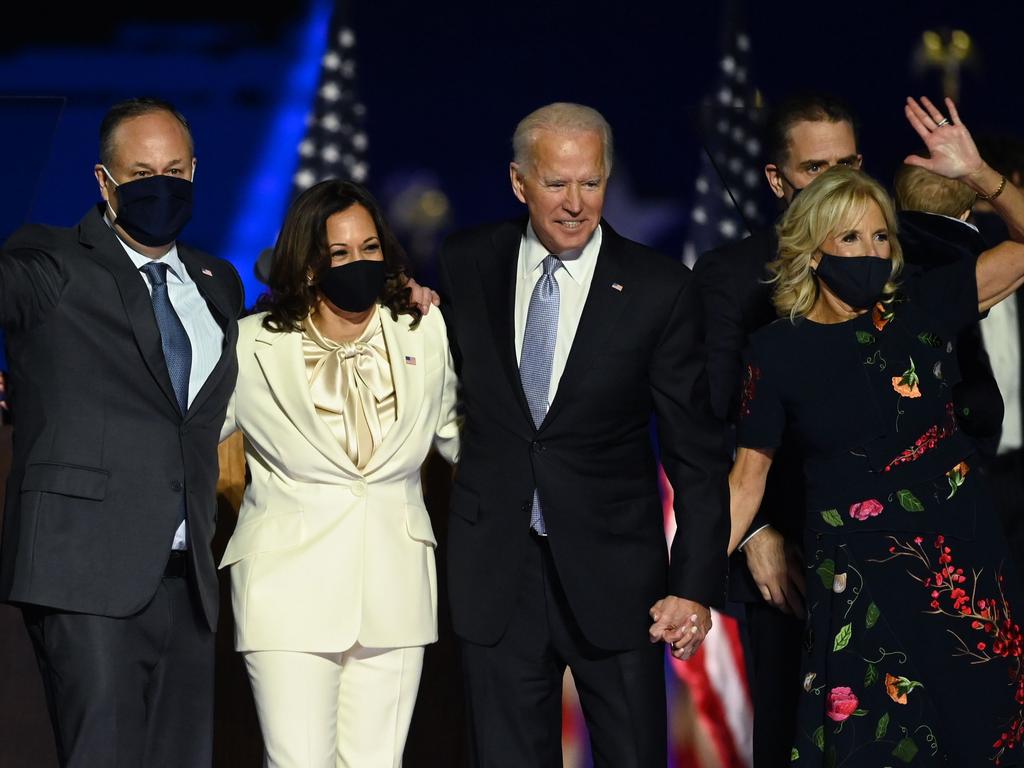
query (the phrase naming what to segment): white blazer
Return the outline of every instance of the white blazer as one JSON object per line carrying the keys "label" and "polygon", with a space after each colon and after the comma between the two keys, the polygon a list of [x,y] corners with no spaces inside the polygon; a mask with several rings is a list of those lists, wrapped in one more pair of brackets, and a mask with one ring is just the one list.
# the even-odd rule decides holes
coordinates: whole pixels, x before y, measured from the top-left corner
{"label": "white blazer", "polygon": [[437,640],[437,590],[434,551],[436,542],[422,496],[419,470],[433,444],[450,463],[458,458],[459,438],[456,420],[456,380],[442,314],[434,308],[414,330],[406,314],[393,321],[389,311],[381,307],[380,314],[396,392],[397,418],[363,471],[358,471],[312,403],[299,332],[275,333],[262,328],[263,313],[239,321],[238,379],[221,438],[241,429],[252,482],[246,488],[237,524],[219,567],[230,567],[236,647],[239,651],[280,650],[341,653],[357,643],[367,648],[386,648],[424,645]]}

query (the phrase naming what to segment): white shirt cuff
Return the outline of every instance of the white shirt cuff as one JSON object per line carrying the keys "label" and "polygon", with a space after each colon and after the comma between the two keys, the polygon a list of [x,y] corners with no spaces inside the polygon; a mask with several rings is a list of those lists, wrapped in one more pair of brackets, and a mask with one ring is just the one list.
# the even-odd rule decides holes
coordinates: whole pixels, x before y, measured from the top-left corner
{"label": "white shirt cuff", "polygon": [[751,532],[741,541],[737,548],[738,551],[742,551],[745,546],[749,542],[757,535],[766,528],[771,528],[770,524],[765,524]]}

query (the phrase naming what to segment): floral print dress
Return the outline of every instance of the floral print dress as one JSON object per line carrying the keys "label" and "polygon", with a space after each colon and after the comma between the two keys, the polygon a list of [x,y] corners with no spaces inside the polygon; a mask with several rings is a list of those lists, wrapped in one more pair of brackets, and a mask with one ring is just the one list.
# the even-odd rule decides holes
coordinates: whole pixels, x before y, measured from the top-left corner
{"label": "floral print dress", "polygon": [[959,378],[953,341],[958,331],[978,318],[974,262],[936,269],[908,281],[897,300],[841,324],[780,320],[754,334],[748,351],[738,441],[748,448],[775,448],[787,429],[805,455],[807,501],[804,536],[808,611],[800,685],[802,689],[791,765],[829,768],[936,765],[967,767],[1021,764],[1024,712],[1019,591],[994,508],[972,466],[974,445],[958,428],[950,391]]}

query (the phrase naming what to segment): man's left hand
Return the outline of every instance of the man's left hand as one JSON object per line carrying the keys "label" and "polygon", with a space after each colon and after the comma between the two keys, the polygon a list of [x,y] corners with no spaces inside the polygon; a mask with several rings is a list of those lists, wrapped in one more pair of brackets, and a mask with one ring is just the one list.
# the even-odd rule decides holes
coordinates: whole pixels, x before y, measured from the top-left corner
{"label": "man's left hand", "polygon": [[649,612],[654,622],[649,630],[650,642],[663,641],[669,643],[673,657],[683,660],[690,658],[696,651],[712,627],[711,611],[701,603],[670,595],[653,604]]}
{"label": "man's left hand", "polygon": [[410,298],[411,303],[415,304],[425,316],[429,311],[432,306],[439,306],[440,302],[440,296],[434,291],[428,287],[419,285],[413,278],[409,277],[406,285],[411,289]]}

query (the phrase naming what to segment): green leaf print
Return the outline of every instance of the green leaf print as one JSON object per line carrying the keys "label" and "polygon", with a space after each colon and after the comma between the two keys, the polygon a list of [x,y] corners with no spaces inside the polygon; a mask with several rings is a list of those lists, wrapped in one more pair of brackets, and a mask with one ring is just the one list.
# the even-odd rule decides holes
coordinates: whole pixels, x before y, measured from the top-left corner
{"label": "green leaf print", "polygon": [[859,343],[864,344],[870,344],[875,342],[875,337],[871,334],[867,332],[863,331],[856,331],[856,337]]}
{"label": "green leaf print", "polygon": [[918,752],[918,748],[913,740],[908,737],[901,739],[894,749],[891,754],[895,757],[908,764],[912,761]]}
{"label": "green leaf print", "polygon": [[834,561],[826,558],[816,570],[817,573],[821,579],[822,583],[826,590],[831,590],[834,582],[834,572],[835,566]]}
{"label": "green leaf print", "polygon": [[873,601],[867,607],[865,619],[865,625],[867,629],[872,628],[877,622],[880,616],[880,612],[877,606]]}
{"label": "green leaf print", "polygon": [[812,740],[819,750],[824,751],[824,733],[823,726],[819,726],[814,732],[812,736]]}
{"label": "green leaf print", "polygon": [[791,750],[791,762],[795,762],[799,760],[800,755],[797,748],[793,747]]}
{"label": "green leaf print", "polygon": [[833,652],[837,652],[847,647],[852,637],[852,623],[848,623],[839,630],[834,639]]}
{"label": "green leaf print", "polygon": [[833,527],[842,527],[844,523],[837,509],[829,509],[823,511],[820,513],[824,521]]}
{"label": "green leaf print", "polygon": [[902,489],[896,492],[900,504],[906,511],[915,512],[919,512],[924,511],[924,506],[916,496],[909,489]]}
{"label": "green leaf print", "polygon": [[875,731],[875,740],[877,741],[882,739],[886,734],[889,725],[890,719],[889,713],[884,713],[878,721]]}
{"label": "green leaf print", "polygon": [[869,710],[862,709],[858,708],[852,714],[852,716],[863,717],[869,714]]}
{"label": "green leaf print", "polygon": [[933,348],[939,348],[942,344],[941,338],[931,333],[923,332],[918,335],[917,339],[927,346]]}
{"label": "green leaf print", "polygon": [[865,675],[864,683],[866,688],[875,683],[878,679],[878,674],[877,669],[874,664],[870,663],[869,662]]}

